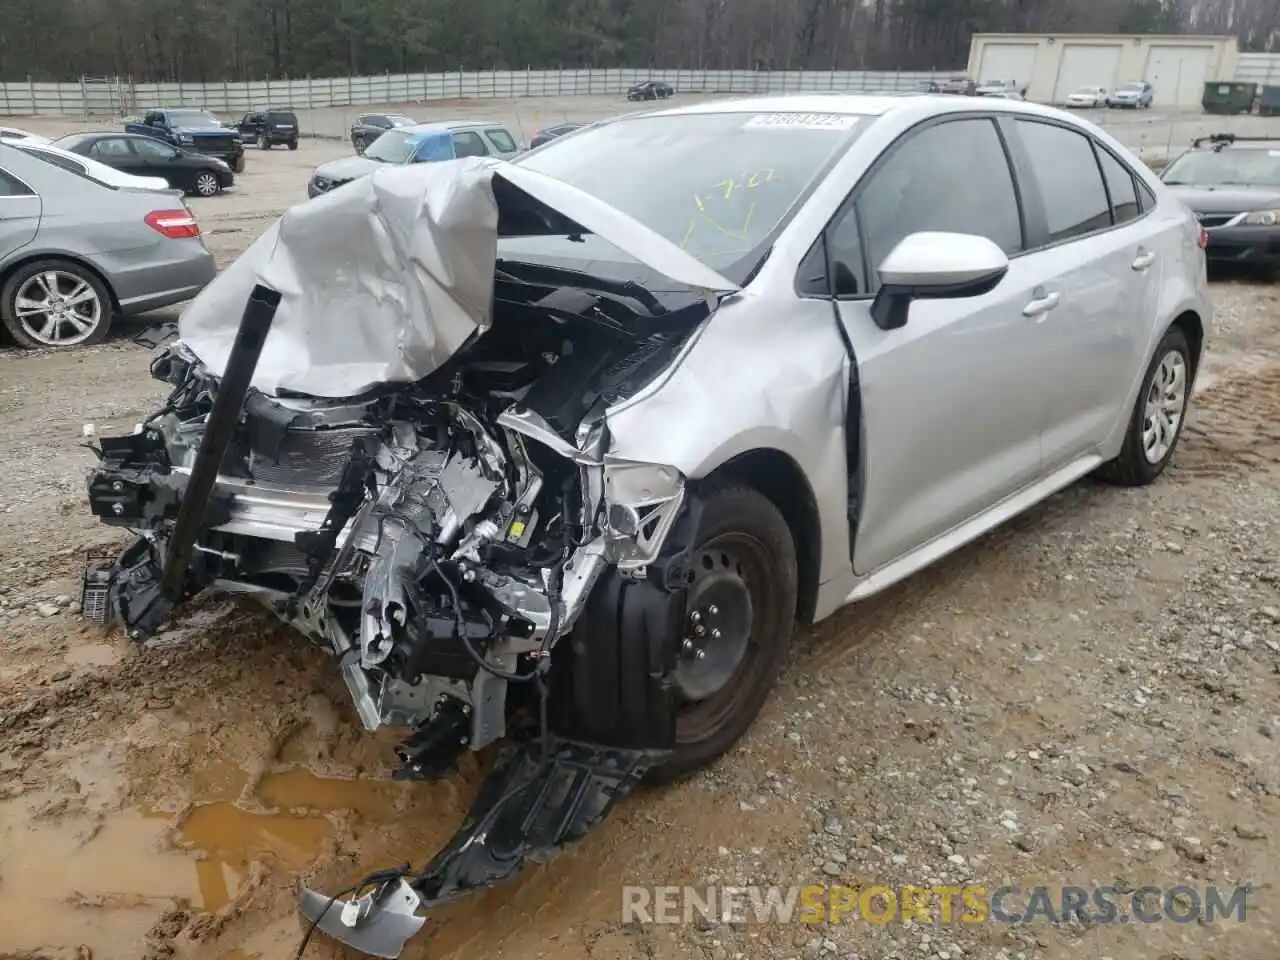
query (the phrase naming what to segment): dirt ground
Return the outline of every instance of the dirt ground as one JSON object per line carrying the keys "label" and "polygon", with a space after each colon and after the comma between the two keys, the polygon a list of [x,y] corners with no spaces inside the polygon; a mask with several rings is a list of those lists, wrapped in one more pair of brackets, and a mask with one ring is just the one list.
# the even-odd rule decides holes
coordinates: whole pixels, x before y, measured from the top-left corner
{"label": "dirt ground", "polygon": [[[801,634],[785,679],[746,739],[713,769],[673,788],[641,790],[576,847],[510,885],[467,898],[432,919],[405,957],[576,960],[978,958],[996,960],[1275,960],[1280,869],[1280,285],[1228,278],[1214,284],[1217,314],[1193,415],[1169,473],[1152,488],[1131,492],[1085,481],[897,588]],[[0,349],[0,770],[0,957],[9,960],[289,960],[300,936],[290,891],[299,875],[323,889],[404,860],[424,862],[458,825],[481,771],[429,786],[390,782],[391,743],[361,733],[332,661],[249,607],[210,600],[146,648],[88,626],[75,613],[84,554],[122,542],[90,518],[84,495],[84,424],[101,434],[130,428],[162,394],[145,373],[149,355],[123,335],[99,347],[62,354]],[[622,885],[815,884],[959,884],[1251,887],[1245,923],[1122,925],[721,924],[622,924]],[[350,152],[341,142],[307,141],[298,152],[255,153],[233,193],[193,204],[222,266],[303,192],[314,164]],[[60,133],[68,123],[23,119],[21,126]],[[314,941],[307,957],[342,957],[331,944]]]}

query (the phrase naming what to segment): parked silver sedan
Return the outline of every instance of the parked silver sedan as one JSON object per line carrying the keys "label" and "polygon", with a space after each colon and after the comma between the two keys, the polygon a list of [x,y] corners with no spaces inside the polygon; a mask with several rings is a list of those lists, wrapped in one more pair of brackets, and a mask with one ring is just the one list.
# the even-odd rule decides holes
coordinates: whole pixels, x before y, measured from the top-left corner
{"label": "parked silver sedan", "polygon": [[1188,209],[1107,132],[1063,112],[1007,99],[816,95],[715,102],[600,122],[508,162],[479,158],[383,167],[286,213],[182,315],[179,340],[152,370],[174,389],[148,432],[113,439],[89,485],[92,513],[137,535],[116,562],[89,569],[86,607],[141,641],[204,584],[255,597],[335,657],[363,727],[401,729],[399,777],[429,780],[511,732],[517,744],[490,770],[462,827],[421,873],[378,872],[348,902],[304,888],[298,906],[314,928],[372,956],[395,957],[434,906],[501,879],[578,837],[642,777],[680,777],[722,756],[750,727],[785,664],[796,621],[812,623],[890,586],[1089,473],[1131,488],[1152,483],[1171,462],[1211,321],[1202,234]]}
{"label": "parked silver sedan", "polygon": [[98,343],[106,336],[113,317],[133,315],[190,299],[210,282],[216,274],[215,263],[202,238],[196,220],[177,192],[142,191],[109,186],[36,155],[6,145],[0,147],[0,322],[17,343],[26,348],[65,347]]}

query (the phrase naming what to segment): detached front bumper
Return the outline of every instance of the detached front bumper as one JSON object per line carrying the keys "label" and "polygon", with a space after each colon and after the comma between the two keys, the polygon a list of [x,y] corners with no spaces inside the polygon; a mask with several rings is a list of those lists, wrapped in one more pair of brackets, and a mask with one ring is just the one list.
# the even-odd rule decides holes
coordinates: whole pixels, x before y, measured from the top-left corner
{"label": "detached front bumper", "polygon": [[512,747],[494,764],[465,820],[448,844],[420,871],[385,871],[363,886],[374,888],[365,895],[358,887],[346,901],[300,886],[296,903],[304,929],[315,929],[368,956],[398,958],[408,940],[421,930],[428,918],[421,912],[456,899],[469,892],[511,879],[529,863],[544,862],[600,822],[620,799],[632,791],[650,765],[665,756],[665,752],[617,749],[551,737]]}

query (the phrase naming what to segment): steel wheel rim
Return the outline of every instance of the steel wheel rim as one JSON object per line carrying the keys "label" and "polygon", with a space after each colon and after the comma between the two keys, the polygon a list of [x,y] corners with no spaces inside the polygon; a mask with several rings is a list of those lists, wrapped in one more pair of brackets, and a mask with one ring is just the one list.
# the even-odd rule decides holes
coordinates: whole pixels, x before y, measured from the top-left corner
{"label": "steel wheel rim", "polygon": [[693,580],[688,589],[688,612],[673,679],[682,703],[677,716],[676,740],[683,743],[698,742],[712,735],[738,707],[742,697],[748,695],[748,685],[744,682],[761,654],[758,630],[765,613],[758,606],[768,593],[769,559],[763,543],[744,533],[728,533],[713,538],[696,550],[692,564]]}
{"label": "steel wheel rim", "polygon": [[203,196],[211,196],[215,194],[218,186],[216,177],[213,174],[205,173],[198,176],[196,180],[196,192]]}
{"label": "steel wheel rim", "polygon": [[44,346],[72,346],[90,338],[103,319],[103,303],[93,285],[74,273],[58,270],[45,270],[30,277],[18,288],[14,302],[14,315],[25,334]]}
{"label": "steel wheel rim", "polygon": [[1187,369],[1185,360],[1179,351],[1171,350],[1162,357],[1148,388],[1145,402],[1142,435],[1143,453],[1149,464],[1159,463],[1168,456],[1174,444],[1185,413],[1187,397]]}

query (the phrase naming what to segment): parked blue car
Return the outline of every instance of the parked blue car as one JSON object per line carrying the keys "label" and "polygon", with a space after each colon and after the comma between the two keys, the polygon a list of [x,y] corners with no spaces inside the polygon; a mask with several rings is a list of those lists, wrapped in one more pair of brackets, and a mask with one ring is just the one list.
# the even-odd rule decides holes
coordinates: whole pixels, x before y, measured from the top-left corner
{"label": "parked blue car", "polygon": [[1119,87],[1106,96],[1105,103],[1108,108],[1148,109],[1151,105],[1154,93],[1153,88],[1149,83],[1142,81],[1125,84]]}

